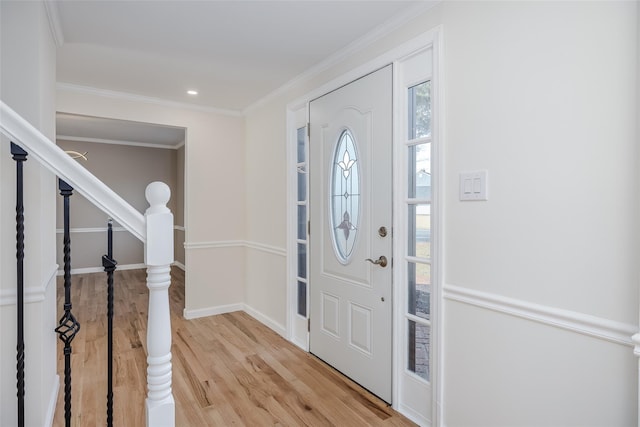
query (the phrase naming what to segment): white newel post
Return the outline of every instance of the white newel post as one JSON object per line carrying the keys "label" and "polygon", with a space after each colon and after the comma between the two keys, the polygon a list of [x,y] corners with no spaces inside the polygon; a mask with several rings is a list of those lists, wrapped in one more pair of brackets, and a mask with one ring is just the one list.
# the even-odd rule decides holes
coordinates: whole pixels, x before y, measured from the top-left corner
{"label": "white newel post", "polygon": [[145,195],[150,207],[145,211],[146,228],[145,261],[147,268],[147,284],[149,291],[149,306],[147,332],[147,345],[148,357],[147,380],[148,392],[146,402],[146,427],[175,426],[175,404],[172,392],[171,331],[168,289],[171,283],[170,266],[173,261],[173,215],[166,205],[170,198],[170,188],[162,182],[153,182],[146,187]]}

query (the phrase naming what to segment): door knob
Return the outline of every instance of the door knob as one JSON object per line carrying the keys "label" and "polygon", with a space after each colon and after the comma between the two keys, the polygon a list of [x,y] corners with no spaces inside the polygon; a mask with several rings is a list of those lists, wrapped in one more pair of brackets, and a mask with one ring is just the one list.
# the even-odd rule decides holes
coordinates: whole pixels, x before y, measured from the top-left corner
{"label": "door knob", "polygon": [[386,267],[387,265],[387,258],[383,255],[376,260],[373,260],[369,258],[365,259],[365,261],[367,261],[371,263],[376,265],[380,265],[382,267]]}

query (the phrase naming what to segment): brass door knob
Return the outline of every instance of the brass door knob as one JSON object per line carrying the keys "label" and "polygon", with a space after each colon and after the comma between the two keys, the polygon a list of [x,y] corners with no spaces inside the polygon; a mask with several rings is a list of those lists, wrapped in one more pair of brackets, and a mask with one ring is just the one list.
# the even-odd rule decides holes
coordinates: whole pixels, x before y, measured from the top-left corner
{"label": "brass door knob", "polygon": [[376,265],[380,265],[382,267],[386,267],[388,263],[387,260],[387,258],[383,255],[376,260],[375,260],[368,258],[364,260],[367,261],[371,263]]}

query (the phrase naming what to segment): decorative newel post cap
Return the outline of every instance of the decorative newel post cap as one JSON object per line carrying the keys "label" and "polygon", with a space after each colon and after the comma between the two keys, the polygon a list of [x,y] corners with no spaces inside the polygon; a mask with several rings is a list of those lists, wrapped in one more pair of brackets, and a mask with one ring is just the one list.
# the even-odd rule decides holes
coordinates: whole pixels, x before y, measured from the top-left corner
{"label": "decorative newel post cap", "polygon": [[148,213],[155,212],[159,212],[167,210],[166,205],[170,199],[171,193],[170,189],[168,185],[160,181],[156,181],[151,183],[146,187],[145,194],[146,199],[150,206],[147,210]]}

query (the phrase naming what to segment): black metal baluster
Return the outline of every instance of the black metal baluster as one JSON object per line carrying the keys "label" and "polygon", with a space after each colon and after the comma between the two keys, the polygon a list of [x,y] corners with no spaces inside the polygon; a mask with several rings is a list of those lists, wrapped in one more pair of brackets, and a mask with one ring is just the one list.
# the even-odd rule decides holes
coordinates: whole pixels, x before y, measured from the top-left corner
{"label": "black metal baluster", "polygon": [[107,370],[107,426],[112,427],[113,423],[113,390],[112,386],[113,370],[113,303],[114,299],[113,290],[113,272],[115,271],[117,263],[113,258],[112,232],[112,220],[110,219],[108,223],[107,238],[107,255],[102,256],[102,261],[105,272],[107,272],[107,325],[108,329],[107,334],[107,361],[108,365]]}
{"label": "black metal baluster", "polygon": [[18,418],[18,427],[24,427],[25,423],[24,412],[25,380],[24,367],[25,354],[24,337],[24,269],[23,265],[24,257],[24,216],[23,193],[23,162],[27,160],[27,152],[11,141],[11,151],[12,157],[16,162],[16,247],[17,269],[17,372],[16,376],[17,382]]}
{"label": "black metal baluster", "polygon": [[59,322],[59,326],[55,330],[59,335],[60,340],[64,343],[65,369],[65,426],[71,427],[71,343],[81,326],[71,312],[72,307],[71,300],[71,272],[70,251],[71,253],[70,243],[69,198],[73,192],[73,188],[63,180],[59,178],[59,190],[64,199],[64,284],[65,294],[64,313]]}

